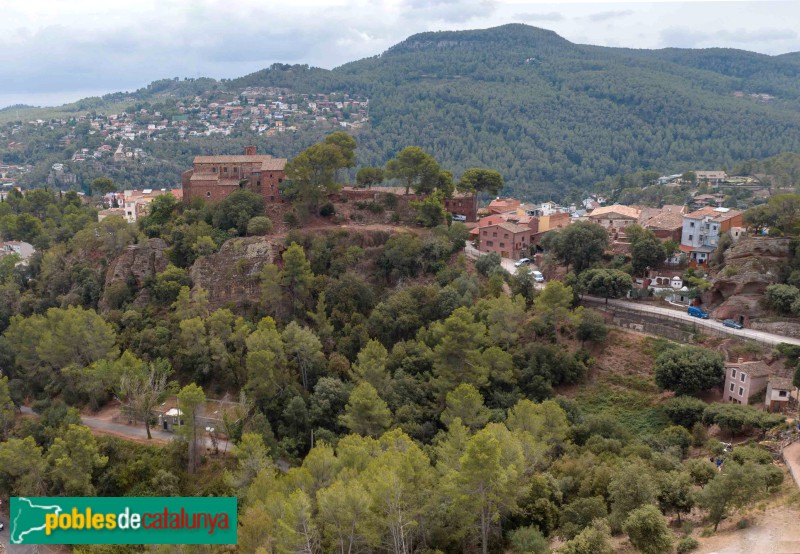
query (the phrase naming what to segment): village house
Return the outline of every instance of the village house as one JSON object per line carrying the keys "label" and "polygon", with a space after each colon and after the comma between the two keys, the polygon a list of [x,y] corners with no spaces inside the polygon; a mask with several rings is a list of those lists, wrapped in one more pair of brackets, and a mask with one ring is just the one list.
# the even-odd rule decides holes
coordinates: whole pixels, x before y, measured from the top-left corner
{"label": "village house", "polygon": [[538,217],[549,216],[554,214],[569,213],[570,209],[567,207],[560,206],[552,201],[548,201],[540,204],[521,204],[516,208],[517,212],[525,215]]}
{"label": "village house", "polygon": [[166,194],[171,194],[179,200],[181,191],[177,191],[162,189],[144,189],[142,190],[125,190],[123,193],[123,205],[125,218],[129,223],[134,223],[143,217],[147,215],[150,203],[159,196]]}
{"label": "village house", "polygon": [[519,200],[508,198],[503,199],[501,198],[497,198],[490,202],[487,208],[489,214],[497,214],[515,211],[520,207],[521,203]]}
{"label": "village house", "polygon": [[680,243],[683,224],[683,214],[669,211],[662,211],[641,223],[644,228],[652,231],[656,237],[662,240],[673,240],[677,243]]}
{"label": "village house", "polygon": [[269,155],[257,155],[255,146],[246,146],[244,155],[199,156],[194,158],[193,168],[184,172],[182,176],[183,201],[188,204],[197,197],[212,202],[218,202],[237,190],[245,189],[262,195],[268,205],[282,202],[279,188],[285,177],[284,170],[287,162],[286,158],[274,158]]}
{"label": "village house", "polygon": [[479,251],[486,253],[495,252],[504,258],[520,258],[530,256],[531,235],[532,235],[531,229],[514,223],[507,222],[503,222],[482,227],[479,227],[480,232],[479,241]]}
{"label": "village house", "polygon": [[478,222],[478,227],[473,228],[470,232],[471,239],[479,241],[479,250],[484,252],[501,251],[493,246],[484,248],[481,230],[485,227],[505,223],[509,223],[527,228],[529,235],[527,243],[528,247],[536,247],[545,233],[555,229],[564,228],[572,222],[569,213],[556,213],[546,216],[533,216],[522,214],[518,211],[491,215],[481,218]]}
{"label": "village house", "polygon": [[691,202],[694,208],[698,209],[702,208],[706,206],[722,206],[725,200],[724,195],[720,194],[701,194],[693,197]]}
{"label": "village house", "polygon": [[459,217],[463,217],[466,222],[473,222],[477,221],[478,202],[477,194],[466,194],[458,192],[454,192],[452,196],[444,199],[444,204],[445,210],[454,216]]}
{"label": "village house", "polygon": [[740,211],[728,208],[713,207],[709,206],[683,216],[683,221],[680,250],[689,255],[690,261],[698,263],[706,263],[710,255],[717,247],[720,236],[735,227],[742,227],[744,214]]}
{"label": "village house", "polygon": [[706,183],[712,187],[716,187],[728,178],[725,171],[702,170],[694,171],[696,178],[696,182],[699,184]]}
{"label": "village house", "polygon": [[108,217],[117,216],[121,217],[126,218],[125,212],[125,208],[109,208],[98,211],[98,222],[101,222]]}
{"label": "village house", "polygon": [[788,408],[791,397],[792,398],[791,394],[795,387],[793,386],[792,379],[784,377],[772,377],[768,379],[766,396],[765,401],[765,409],[770,412],[780,412],[784,411]]}
{"label": "village house", "polygon": [[723,390],[723,401],[727,402],[747,405],[750,397],[765,390],[767,386],[768,379],[775,374],[775,370],[762,361],[745,362],[740,357],[736,363],[727,363],[725,367],[725,382]]}
{"label": "village house", "polygon": [[6,255],[15,254],[19,256],[21,261],[20,263],[27,263],[30,258],[35,254],[36,250],[31,244],[21,241],[8,241],[4,242],[0,242],[0,257]]}
{"label": "village house", "polygon": [[609,235],[616,231],[620,231],[631,225],[638,223],[641,210],[637,208],[616,204],[615,205],[600,207],[595,209],[587,216],[590,221],[600,225],[609,231]]}

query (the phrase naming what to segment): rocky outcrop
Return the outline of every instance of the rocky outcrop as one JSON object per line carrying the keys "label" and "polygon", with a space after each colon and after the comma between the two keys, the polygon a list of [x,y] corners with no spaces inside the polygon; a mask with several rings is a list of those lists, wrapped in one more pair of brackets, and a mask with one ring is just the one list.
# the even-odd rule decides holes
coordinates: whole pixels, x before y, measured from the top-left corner
{"label": "rocky outcrop", "polygon": [[169,263],[164,251],[169,247],[163,239],[153,238],[141,243],[127,246],[125,251],[111,262],[107,270],[105,280],[103,297],[99,304],[99,308],[103,310],[111,308],[109,295],[118,293],[120,287],[126,287],[133,291],[139,291],[134,303],[136,305],[147,302],[146,291],[143,287],[147,279],[163,271]]}
{"label": "rocky outcrop", "polygon": [[278,251],[267,237],[233,238],[225,242],[217,253],[199,258],[190,269],[190,276],[195,288],[200,287],[208,292],[209,307],[214,310],[229,304],[240,306],[258,303],[261,295],[259,275],[265,264],[274,263]]}
{"label": "rocky outcrop", "polygon": [[712,287],[704,296],[704,302],[708,305],[719,305],[712,311],[711,316],[718,319],[729,319],[742,320],[748,325],[752,319],[764,316],[768,311],[763,305],[762,300],[766,287],[778,281],[791,257],[790,247],[792,239],[786,238],[760,237],[748,237],[741,239],[726,252],[724,268],[712,280]]}

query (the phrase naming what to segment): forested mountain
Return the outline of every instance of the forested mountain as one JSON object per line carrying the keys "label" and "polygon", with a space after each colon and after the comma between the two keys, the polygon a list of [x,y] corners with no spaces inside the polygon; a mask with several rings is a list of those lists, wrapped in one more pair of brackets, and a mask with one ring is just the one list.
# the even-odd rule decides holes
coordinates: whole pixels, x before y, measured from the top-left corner
{"label": "forested mountain", "polygon": [[[457,174],[471,166],[488,166],[501,170],[512,193],[529,197],[561,196],[567,188],[588,186],[607,175],[642,169],[671,173],[699,167],[730,168],[739,160],[765,157],[800,148],[800,61],[796,55],[770,56],[730,49],[686,50],[682,49],[638,50],[576,45],[549,31],[522,25],[508,25],[487,30],[425,33],[412,36],[381,55],[350,63],[330,71],[302,66],[276,66],[230,82],[231,86],[270,85],[302,89],[349,90],[370,95],[372,127],[360,139],[362,164],[381,164],[406,144],[419,144]],[[753,98],[755,93],[771,95],[773,99]]]}
{"label": "forested mountain", "polygon": [[[572,190],[587,188],[608,177],[646,169],[668,174],[700,169],[729,169],[744,161],[800,151],[800,54],[770,56],[733,49],[686,49],[638,50],[573,44],[550,31],[517,24],[483,30],[419,33],[376,56],[356,61],[331,70],[282,63],[237,79],[164,79],[139,90],[83,100],[63,110],[117,109],[145,102],[162,103],[207,92],[236,94],[248,87],[282,87],[296,93],[345,93],[369,97],[369,124],[356,131],[360,165],[382,165],[408,144],[422,146],[458,177],[467,167],[495,168],[505,176],[506,192],[528,199],[563,198]],[[291,157],[319,138],[319,133],[305,131],[293,136],[268,137],[247,132],[237,137],[203,137],[141,144],[153,158],[186,168],[193,152],[238,153],[242,143],[258,144],[260,151]]]}

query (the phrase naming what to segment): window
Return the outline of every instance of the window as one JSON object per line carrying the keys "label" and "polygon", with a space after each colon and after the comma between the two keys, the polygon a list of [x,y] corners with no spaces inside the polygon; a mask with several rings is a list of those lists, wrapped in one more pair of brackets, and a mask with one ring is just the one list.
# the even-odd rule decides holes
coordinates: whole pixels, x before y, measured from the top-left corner
{"label": "window", "polygon": [[213,167],[212,170],[213,173],[217,173],[217,167]]}
{"label": "window", "polygon": [[505,246],[506,245],[502,242],[499,243],[499,244],[501,248]]}
{"label": "window", "polygon": [[739,387],[738,394],[740,396],[742,396],[744,391],[743,387]]}
{"label": "window", "polygon": [[493,241],[487,241],[487,246],[492,247],[493,245]]}
{"label": "window", "polygon": [[690,227],[694,228],[695,227],[695,223],[693,222],[694,221],[690,222]]}
{"label": "window", "polygon": [[717,226],[715,224],[713,227],[714,232],[715,231],[717,230]]}
{"label": "window", "polygon": [[260,187],[261,187],[261,181],[259,181],[261,180],[257,181],[257,186]]}
{"label": "window", "polygon": [[780,391],[779,392],[779,397],[786,397],[787,395],[787,391],[782,390]]}
{"label": "window", "polygon": [[507,233],[504,233],[504,238],[508,239],[507,238],[509,237]]}
{"label": "window", "polygon": [[278,181],[278,183],[282,183],[283,179],[281,178],[279,178]]}
{"label": "window", "polygon": [[492,235],[493,237],[497,237],[497,233],[495,232],[493,232]]}
{"label": "window", "polygon": [[733,397],[729,395],[729,401],[733,402],[734,401]]}
{"label": "window", "polygon": [[238,167],[233,167],[233,173],[236,174],[238,173]]}
{"label": "window", "polygon": [[741,372],[740,379],[743,383],[744,382],[746,378],[746,374],[742,373]]}
{"label": "window", "polygon": [[224,167],[223,169],[223,173],[228,173],[228,167]]}
{"label": "window", "polygon": [[731,377],[734,378],[736,377],[736,370],[734,367],[731,371]]}
{"label": "window", "polygon": [[211,193],[209,190],[206,194],[207,198],[211,198]]}
{"label": "window", "polygon": [[482,234],[483,236],[487,236],[488,232],[487,234],[487,231],[483,231]]}
{"label": "window", "polygon": [[735,387],[734,383],[730,383],[730,387],[729,388],[731,392],[733,392],[735,388]]}

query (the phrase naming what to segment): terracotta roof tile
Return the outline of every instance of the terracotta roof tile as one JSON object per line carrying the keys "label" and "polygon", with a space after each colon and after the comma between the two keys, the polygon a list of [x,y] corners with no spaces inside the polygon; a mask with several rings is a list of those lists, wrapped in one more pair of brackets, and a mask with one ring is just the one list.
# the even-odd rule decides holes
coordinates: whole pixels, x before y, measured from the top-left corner
{"label": "terracotta roof tile", "polygon": [[641,210],[629,206],[621,205],[612,205],[597,208],[590,213],[588,217],[592,218],[612,213],[618,213],[629,218],[638,220]]}

